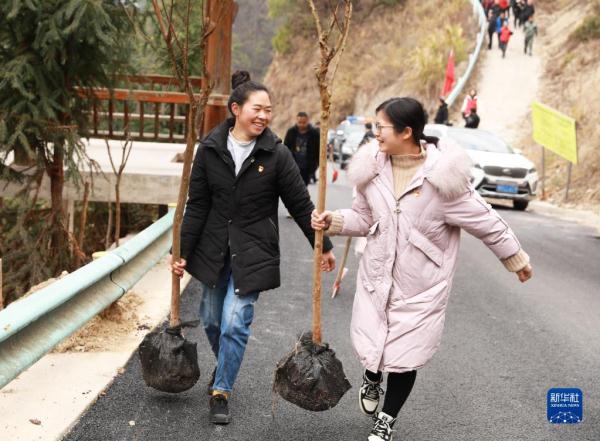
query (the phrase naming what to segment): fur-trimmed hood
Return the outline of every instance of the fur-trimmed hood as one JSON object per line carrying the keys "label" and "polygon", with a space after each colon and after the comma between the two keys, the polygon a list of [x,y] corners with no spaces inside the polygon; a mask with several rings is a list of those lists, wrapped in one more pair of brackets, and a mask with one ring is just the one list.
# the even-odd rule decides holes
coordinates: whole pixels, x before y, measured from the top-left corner
{"label": "fur-trimmed hood", "polygon": [[[441,138],[437,145],[422,143],[427,152],[427,158],[423,166],[424,177],[436,188],[442,198],[446,200],[453,200],[468,190],[470,182],[472,162],[465,150],[447,138]],[[377,140],[373,140],[360,148],[353,158],[348,169],[348,178],[353,185],[361,187],[367,184],[379,174],[389,161],[387,155],[380,152]]]}

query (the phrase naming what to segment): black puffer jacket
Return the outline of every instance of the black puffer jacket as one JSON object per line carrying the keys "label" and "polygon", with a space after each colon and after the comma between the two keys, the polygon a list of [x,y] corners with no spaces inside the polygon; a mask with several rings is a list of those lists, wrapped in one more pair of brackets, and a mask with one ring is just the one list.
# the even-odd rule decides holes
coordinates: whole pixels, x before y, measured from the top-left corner
{"label": "black puffer jacket", "polygon": [[[314,244],[314,232],[310,224],[310,216],[314,207],[290,151],[268,127],[257,139],[256,144],[236,178],[233,159],[227,148],[228,132],[235,122],[232,118],[212,130],[201,142],[195,157],[190,179],[189,194],[181,231],[181,256],[187,260],[186,270],[197,279],[210,286],[215,286],[229,248],[236,294],[243,295],[251,292],[272,289],[280,286],[278,215],[278,205],[280,197],[310,242]],[[329,251],[333,247],[329,239],[325,238],[324,251]]]}

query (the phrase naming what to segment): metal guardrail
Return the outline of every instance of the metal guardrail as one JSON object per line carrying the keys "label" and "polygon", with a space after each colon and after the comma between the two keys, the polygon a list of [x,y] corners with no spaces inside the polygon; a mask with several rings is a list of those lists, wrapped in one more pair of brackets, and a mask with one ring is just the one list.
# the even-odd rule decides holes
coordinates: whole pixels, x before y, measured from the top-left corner
{"label": "metal guardrail", "polygon": [[473,52],[469,56],[469,62],[466,71],[459,79],[457,83],[448,96],[446,100],[449,107],[451,107],[464,88],[471,75],[479,56],[486,32],[487,20],[484,9],[479,0],[470,0],[473,6],[474,14],[478,16],[480,29],[477,35],[476,46]]}
{"label": "metal guardrail", "polygon": [[169,251],[174,214],[174,209],[124,244],[103,257],[88,264],[50,285],[20,300],[14,302],[0,312],[0,389],[47,353],[60,342],[79,329],[95,316],[123,295]]}

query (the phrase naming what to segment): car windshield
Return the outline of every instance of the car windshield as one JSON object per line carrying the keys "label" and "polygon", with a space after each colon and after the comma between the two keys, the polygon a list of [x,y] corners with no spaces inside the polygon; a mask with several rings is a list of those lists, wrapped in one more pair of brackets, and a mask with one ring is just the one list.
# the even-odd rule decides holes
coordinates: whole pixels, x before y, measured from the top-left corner
{"label": "car windshield", "polygon": [[463,148],[485,152],[502,153],[506,153],[510,154],[514,153],[511,147],[507,144],[499,137],[489,132],[473,129],[457,129],[449,131],[449,136],[459,143]]}

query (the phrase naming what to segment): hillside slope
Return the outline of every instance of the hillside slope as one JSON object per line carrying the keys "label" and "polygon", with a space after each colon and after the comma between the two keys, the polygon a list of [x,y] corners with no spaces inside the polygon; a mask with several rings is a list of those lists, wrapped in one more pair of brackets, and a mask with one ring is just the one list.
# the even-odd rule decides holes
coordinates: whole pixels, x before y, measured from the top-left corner
{"label": "hillside slope", "polygon": [[[346,50],[339,67],[333,98],[333,122],[339,121],[349,114],[362,114],[370,116],[378,103],[392,96],[410,95],[422,99],[430,110],[434,109],[443,81],[448,52],[452,47],[456,54],[458,74],[464,71],[467,54],[474,45],[474,37],[478,30],[469,0],[450,0],[442,2],[424,2],[417,0],[406,0],[397,5],[358,9],[355,13]],[[320,108],[313,68],[319,58],[314,31],[310,31],[294,33],[285,54],[276,54],[265,78],[265,82],[271,89],[275,107],[274,129],[280,133],[293,122],[297,111],[307,111],[316,120]],[[306,24],[305,17],[295,20]]]}
{"label": "hillside slope", "polygon": [[[600,109],[600,1],[566,0],[555,0],[539,4],[538,23],[542,35],[536,46],[541,52],[544,63],[542,76],[540,80],[538,97],[542,102],[555,108],[577,120],[577,132],[579,152],[579,164],[573,167],[572,184],[568,201],[600,213],[600,127],[598,120]],[[567,162],[551,153],[547,156],[547,193],[552,202],[562,203],[567,173]],[[529,152],[540,163],[540,148],[529,148]]]}

